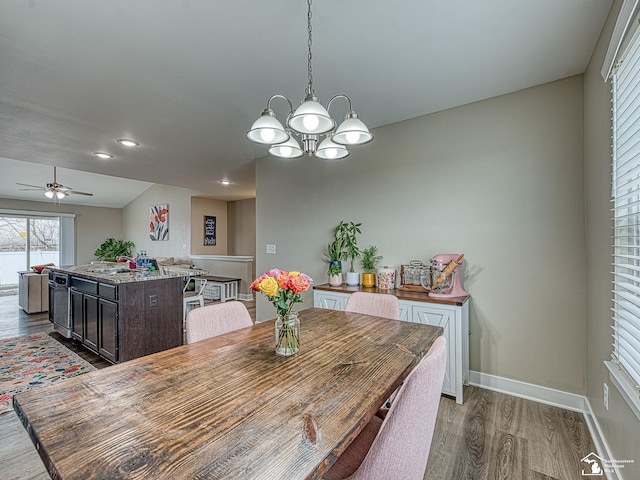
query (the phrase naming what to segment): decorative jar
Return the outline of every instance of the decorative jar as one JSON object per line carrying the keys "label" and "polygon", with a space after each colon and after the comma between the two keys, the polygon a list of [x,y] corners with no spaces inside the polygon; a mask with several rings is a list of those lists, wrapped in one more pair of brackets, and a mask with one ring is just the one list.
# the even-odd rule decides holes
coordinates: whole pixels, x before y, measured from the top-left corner
{"label": "decorative jar", "polygon": [[377,284],[378,288],[383,289],[391,289],[395,288],[395,269],[386,267],[377,270]]}
{"label": "decorative jar", "polygon": [[300,349],[300,324],[297,312],[291,312],[285,315],[278,315],[275,324],[275,332],[276,354],[282,356],[289,356],[298,353]]}

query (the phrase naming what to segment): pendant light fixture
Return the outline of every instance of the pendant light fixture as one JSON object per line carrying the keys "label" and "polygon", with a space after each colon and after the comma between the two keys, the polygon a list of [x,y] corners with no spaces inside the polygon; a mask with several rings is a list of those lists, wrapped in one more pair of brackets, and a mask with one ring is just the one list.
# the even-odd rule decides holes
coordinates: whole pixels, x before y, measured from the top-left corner
{"label": "pendant light fixture", "polygon": [[[311,8],[312,0],[308,0],[307,28],[308,32],[308,84],[306,89],[304,102],[294,111],[291,101],[283,94],[274,94],[269,98],[265,109],[246,134],[247,138],[254,143],[270,145],[269,154],[284,158],[296,158],[306,154],[325,159],[338,159],[346,157],[349,153],[346,146],[362,145],[373,140],[373,136],[352,108],[351,101],[347,95],[339,94],[330,99],[326,109],[318,101],[313,88],[312,61],[312,39]],[[341,98],[346,99],[348,103],[348,111],[343,122],[336,128],[337,123],[328,112],[334,100]],[[277,98],[285,100],[289,105],[289,112],[284,126],[280,123],[271,107],[271,101]],[[302,147],[298,142],[294,136],[300,137]],[[326,137],[320,142],[321,135]]]}

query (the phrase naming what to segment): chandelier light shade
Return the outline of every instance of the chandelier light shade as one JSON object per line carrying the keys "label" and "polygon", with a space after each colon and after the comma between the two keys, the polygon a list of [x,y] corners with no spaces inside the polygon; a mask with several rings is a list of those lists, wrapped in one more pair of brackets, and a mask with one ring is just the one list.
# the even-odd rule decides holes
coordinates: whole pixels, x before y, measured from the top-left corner
{"label": "chandelier light shade", "polygon": [[285,132],[284,128],[275,116],[274,112],[269,107],[263,111],[261,116],[254,122],[250,130],[246,135],[248,139],[256,143],[263,144],[276,144],[286,142],[289,138],[289,134]]}
{"label": "chandelier light shade", "polygon": [[332,138],[333,142],[343,145],[361,145],[369,142],[373,140],[373,136],[369,131],[365,124],[358,118],[356,113],[351,112],[338,128]]}
{"label": "chandelier light shade", "polygon": [[[373,136],[352,108],[350,97],[340,93],[329,100],[326,109],[318,100],[313,89],[312,60],[312,41],[311,8],[312,0],[308,0],[307,20],[308,40],[308,82],[303,103],[294,111],[292,103],[285,95],[279,94],[272,95],[267,102],[267,107],[246,134],[247,139],[255,143],[269,145],[269,154],[283,158],[296,158],[306,154],[325,159],[339,159],[350,155],[346,147],[365,144],[373,140]],[[339,98],[347,99],[349,111],[336,130],[337,122],[330,116],[329,112],[332,102]],[[277,118],[271,107],[271,101],[279,97],[289,103],[289,111],[284,126]],[[295,136],[299,137],[302,145],[296,140]],[[326,136],[322,142],[320,136]]]}
{"label": "chandelier light shade", "polygon": [[329,160],[335,160],[343,158],[349,155],[349,151],[344,146],[334,142],[332,137],[328,137],[320,143],[315,154],[317,157]]}
{"label": "chandelier light shade", "polygon": [[273,145],[269,148],[268,152],[272,155],[283,158],[297,158],[303,155],[304,152],[298,143],[293,136],[289,136],[291,137],[285,142],[278,144]]}

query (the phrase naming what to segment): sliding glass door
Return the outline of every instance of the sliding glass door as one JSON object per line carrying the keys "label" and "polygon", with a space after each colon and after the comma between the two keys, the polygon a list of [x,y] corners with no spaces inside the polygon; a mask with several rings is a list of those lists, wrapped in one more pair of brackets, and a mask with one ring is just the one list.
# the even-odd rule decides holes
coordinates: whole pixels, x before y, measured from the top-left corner
{"label": "sliding glass door", "polygon": [[52,263],[60,266],[60,217],[47,217],[10,215],[8,216],[0,216],[0,288],[15,287],[18,283],[18,272],[29,270],[31,266]]}

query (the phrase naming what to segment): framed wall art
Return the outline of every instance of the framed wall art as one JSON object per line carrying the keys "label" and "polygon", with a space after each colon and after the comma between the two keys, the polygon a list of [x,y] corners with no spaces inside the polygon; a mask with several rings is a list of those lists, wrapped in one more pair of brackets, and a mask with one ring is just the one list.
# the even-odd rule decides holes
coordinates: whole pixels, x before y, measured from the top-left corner
{"label": "framed wall art", "polygon": [[210,216],[204,215],[204,246],[216,246],[216,216]]}
{"label": "framed wall art", "polygon": [[157,205],[150,208],[149,220],[150,220],[149,229],[149,233],[151,241],[167,241],[169,237],[169,229],[168,225],[169,211],[169,207],[168,203],[163,205]]}

